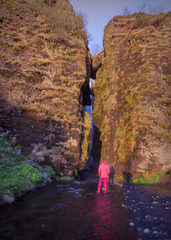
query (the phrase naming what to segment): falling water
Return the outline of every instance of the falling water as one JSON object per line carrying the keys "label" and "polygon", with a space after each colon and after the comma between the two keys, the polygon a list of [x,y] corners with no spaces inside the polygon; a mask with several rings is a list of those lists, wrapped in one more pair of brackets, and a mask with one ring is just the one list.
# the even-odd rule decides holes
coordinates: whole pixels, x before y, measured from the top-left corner
{"label": "falling water", "polygon": [[84,111],[88,113],[89,113],[91,119],[92,127],[92,133],[91,142],[88,154],[88,158],[87,165],[86,163],[85,169],[89,169],[90,167],[93,163],[93,156],[91,155],[92,151],[93,142],[94,136],[94,126],[93,121],[92,114],[91,114],[93,110],[93,105],[94,97],[92,93],[93,91],[93,86],[95,82],[95,80],[91,78],[90,79],[89,83],[90,93],[91,105],[85,105],[84,107]]}

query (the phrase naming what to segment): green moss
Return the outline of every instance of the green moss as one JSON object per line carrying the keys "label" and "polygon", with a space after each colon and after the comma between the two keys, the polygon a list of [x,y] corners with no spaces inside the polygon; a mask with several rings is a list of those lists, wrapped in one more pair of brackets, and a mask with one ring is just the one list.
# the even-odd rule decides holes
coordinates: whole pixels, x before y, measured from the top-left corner
{"label": "green moss", "polygon": [[16,150],[21,149],[22,149],[22,146],[21,145],[17,145],[15,148]]}
{"label": "green moss", "polygon": [[40,184],[49,182],[49,180],[45,175],[45,174],[52,178],[52,177],[57,180],[59,180],[59,178],[55,176],[55,173],[52,167],[47,166],[44,168],[38,169],[26,164],[21,165],[9,166],[0,165],[0,194],[8,195],[13,197],[17,197],[21,196],[29,187],[31,189]]}
{"label": "green moss", "polygon": [[159,182],[161,179],[162,174],[160,173],[156,174],[152,179],[149,179],[149,180],[144,177],[145,178],[139,178],[135,180],[132,180],[133,183],[150,183]]}
{"label": "green moss", "polygon": [[11,151],[2,150],[1,152],[0,150],[1,156],[3,154],[4,155],[4,159],[6,160],[10,160],[11,162],[14,161],[15,163],[20,162],[26,161],[26,158],[22,156],[16,154]]}
{"label": "green moss", "polygon": [[43,178],[43,174],[39,175],[38,170],[28,165],[24,165],[20,166],[9,167],[5,166],[0,166],[0,193],[2,194],[6,194],[10,196],[16,197],[20,196],[25,189],[25,187],[38,182]]}
{"label": "green moss", "polygon": [[9,140],[5,138],[0,136],[0,146],[1,150],[3,148],[11,147],[10,141]]}
{"label": "green moss", "polygon": [[52,167],[50,166],[45,166],[44,168],[39,166],[38,168],[41,172],[46,173],[48,174],[50,178],[53,178],[57,181],[59,181],[59,178],[60,177],[56,176],[56,174]]}
{"label": "green moss", "polygon": [[[45,166],[44,168],[37,165],[37,168],[33,167],[34,166],[29,165],[27,159],[23,156],[15,154],[14,149],[12,148],[10,143],[6,138],[0,137],[0,196],[7,195],[15,198],[20,196],[26,191],[30,189],[32,189],[38,185],[49,182],[51,177],[52,178],[56,180],[60,180],[59,179],[56,175],[54,170],[49,166]],[[17,149],[21,149],[20,145]]]}

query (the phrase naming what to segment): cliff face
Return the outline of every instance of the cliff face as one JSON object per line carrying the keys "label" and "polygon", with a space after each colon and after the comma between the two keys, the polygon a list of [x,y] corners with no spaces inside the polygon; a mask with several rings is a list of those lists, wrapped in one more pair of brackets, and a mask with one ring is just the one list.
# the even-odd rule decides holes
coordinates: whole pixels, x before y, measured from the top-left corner
{"label": "cliff face", "polygon": [[87,38],[81,18],[77,17],[71,6],[67,0],[62,0],[53,1],[53,4],[46,5],[43,1],[32,1],[32,5],[27,1],[1,1],[0,24],[0,52],[1,56],[0,63],[0,123],[1,127],[17,132],[17,144],[22,145],[24,149],[25,153],[31,153],[34,160],[40,162],[45,162],[54,166],[61,175],[76,175],[79,168],[84,167],[85,163],[80,162],[81,149],[82,121],[82,96],[81,89],[89,73],[87,45]]}
{"label": "cliff face", "polygon": [[170,87],[171,71],[171,44],[170,40],[171,26],[171,14],[148,15],[144,13],[139,13],[128,16],[121,16],[115,17],[105,26],[103,43],[104,45],[104,57],[101,68],[97,71],[97,78],[94,87],[95,96],[93,116],[94,123],[101,130],[102,152],[102,157],[107,158],[109,164],[115,166],[116,174],[118,179],[129,176],[135,179],[142,177],[149,179],[153,178],[156,174],[167,172],[171,166],[171,140],[170,136],[171,118],[171,91]]}
{"label": "cliff face", "polygon": [[[31,154],[32,160],[54,166],[61,176],[70,176],[77,175],[77,171],[84,167],[88,158],[88,152],[91,136],[91,120],[87,114],[83,114],[82,105],[86,105],[83,101],[83,93],[88,84],[88,79],[90,75],[90,55],[87,49],[87,39],[82,18],[77,16],[67,0],[45,1],[1,0],[0,25],[0,52],[1,56],[0,63],[0,126],[4,129],[9,130],[8,137],[17,136],[17,144],[22,146],[25,154]],[[101,156],[107,158],[110,165],[114,165],[118,180],[126,176],[132,175],[133,179],[144,177],[150,179],[158,173],[165,173],[170,169],[171,143],[170,136],[171,112],[170,107],[171,99],[170,80],[171,76],[170,67],[171,63],[170,37],[170,22],[171,14],[149,15],[141,13],[128,16],[113,18],[104,29],[104,52],[102,52],[92,60],[91,78],[97,78],[94,88],[95,95],[93,117],[95,125],[101,132],[102,149]]]}

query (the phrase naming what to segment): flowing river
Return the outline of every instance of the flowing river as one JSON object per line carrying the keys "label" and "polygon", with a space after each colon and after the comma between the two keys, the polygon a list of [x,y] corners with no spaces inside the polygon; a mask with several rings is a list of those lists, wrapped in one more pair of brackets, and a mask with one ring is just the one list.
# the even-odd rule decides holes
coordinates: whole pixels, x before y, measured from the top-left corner
{"label": "flowing river", "polygon": [[137,232],[129,225],[133,220],[133,216],[127,208],[123,207],[125,203],[123,189],[115,185],[110,186],[106,195],[102,191],[100,195],[96,193],[98,181],[97,177],[88,173],[88,177],[84,175],[79,181],[53,183],[26,194],[12,205],[6,206],[0,208],[0,240],[40,240],[46,240],[83,240],[81,239],[93,240],[97,239],[104,240],[117,240],[121,239],[125,240],[130,239],[132,240],[137,239]]}
{"label": "flowing river", "polygon": [[[98,178],[96,175],[99,163],[101,145],[99,131],[93,125],[92,120],[92,139],[89,151],[89,158],[86,167],[89,171],[82,171],[80,174],[80,179],[70,182],[51,183],[32,192],[26,194],[11,205],[0,207],[0,240],[94,240],[132,240],[136,239],[141,240],[167,240],[171,239],[171,214],[171,185],[162,186],[160,185],[147,185],[146,188],[136,185],[126,184],[122,187],[115,184],[108,186],[108,191],[105,195],[103,189],[100,194],[96,193],[98,182]],[[90,115],[91,119],[93,97],[89,88],[89,95],[85,97],[84,108]],[[95,80],[92,79],[91,84],[93,84]]]}

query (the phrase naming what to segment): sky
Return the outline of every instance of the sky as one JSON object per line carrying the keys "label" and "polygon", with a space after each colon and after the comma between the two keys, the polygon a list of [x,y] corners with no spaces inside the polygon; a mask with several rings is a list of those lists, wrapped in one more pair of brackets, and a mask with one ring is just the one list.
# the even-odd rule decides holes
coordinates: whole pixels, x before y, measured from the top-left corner
{"label": "sky", "polygon": [[171,0],[69,0],[69,1],[73,7],[76,13],[80,12],[86,15],[88,20],[87,31],[91,36],[93,41],[89,41],[89,45],[90,53],[94,47],[95,44],[98,44],[102,49],[103,47],[102,43],[103,41],[103,34],[105,25],[115,16],[119,15],[123,15],[123,10],[126,6],[131,12],[131,13],[136,12],[138,12],[144,3],[147,3],[146,10],[150,8],[159,10],[158,9],[162,10],[162,12],[167,12],[171,11]]}

